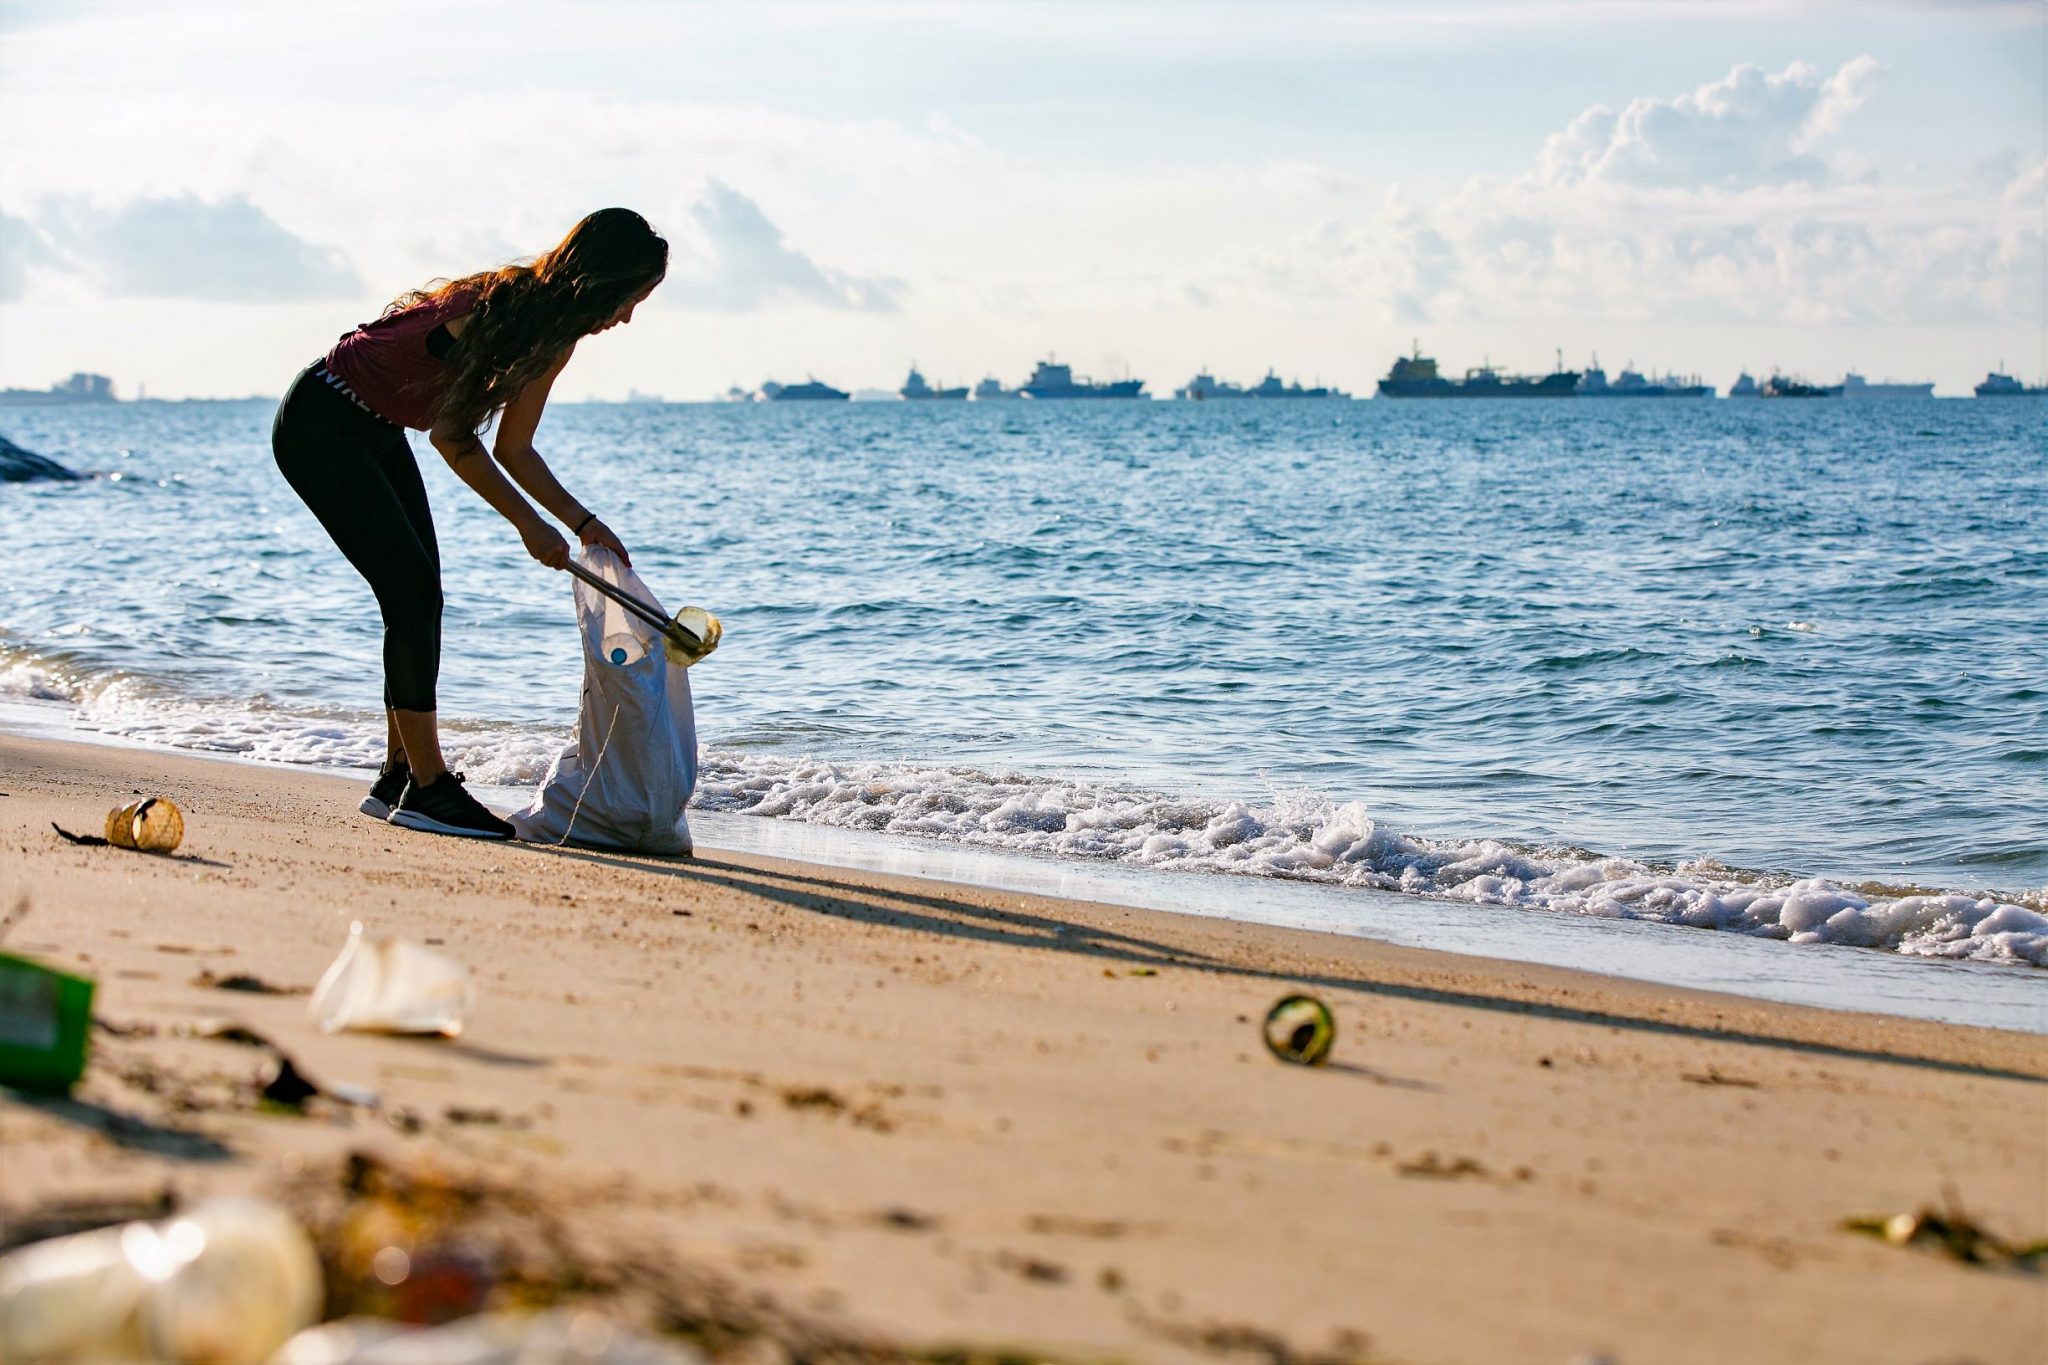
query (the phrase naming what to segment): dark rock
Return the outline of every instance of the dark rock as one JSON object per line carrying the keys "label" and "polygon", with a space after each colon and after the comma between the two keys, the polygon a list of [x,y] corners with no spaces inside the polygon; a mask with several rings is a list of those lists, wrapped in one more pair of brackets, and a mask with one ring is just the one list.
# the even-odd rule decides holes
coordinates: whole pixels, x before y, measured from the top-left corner
{"label": "dark rock", "polygon": [[89,476],[75,472],[56,462],[18,447],[4,437],[0,437],[0,482],[22,482],[36,480],[75,481],[84,479]]}

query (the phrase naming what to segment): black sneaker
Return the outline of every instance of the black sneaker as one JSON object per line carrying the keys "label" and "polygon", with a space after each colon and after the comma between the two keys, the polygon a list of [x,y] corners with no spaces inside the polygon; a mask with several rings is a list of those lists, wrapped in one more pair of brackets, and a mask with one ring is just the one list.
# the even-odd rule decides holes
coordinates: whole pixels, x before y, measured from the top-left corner
{"label": "black sneaker", "polygon": [[514,836],[513,827],[493,814],[466,791],[460,773],[446,772],[429,785],[409,784],[390,818],[390,822],[407,828],[440,834],[477,838],[508,839]]}
{"label": "black sneaker", "polygon": [[392,812],[399,804],[402,796],[410,783],[410,767],[403,761],[385,765],[380,772],[368,795],[359,805],[359,810],[364,814],[381,821],[388,820]]}

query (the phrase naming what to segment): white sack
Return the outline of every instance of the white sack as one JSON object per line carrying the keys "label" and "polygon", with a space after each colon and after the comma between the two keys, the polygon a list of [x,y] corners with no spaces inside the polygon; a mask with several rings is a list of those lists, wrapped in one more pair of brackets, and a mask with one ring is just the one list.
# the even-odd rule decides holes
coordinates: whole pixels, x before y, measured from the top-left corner
{"label": "white sack", "polygon": [[[575,740],[557,756],[532,804],[510,817],[519,839],[659,854],[689,854],[693,847],[684,809],[696,785],[698,754],[690,687],[685,668],[668,661],[659,631],[579,579],[574,589],[584,656],[584,681]],[[667,615],[645,584],[611,552],[601,547],[584,547],[578,559],[590,571]]]}

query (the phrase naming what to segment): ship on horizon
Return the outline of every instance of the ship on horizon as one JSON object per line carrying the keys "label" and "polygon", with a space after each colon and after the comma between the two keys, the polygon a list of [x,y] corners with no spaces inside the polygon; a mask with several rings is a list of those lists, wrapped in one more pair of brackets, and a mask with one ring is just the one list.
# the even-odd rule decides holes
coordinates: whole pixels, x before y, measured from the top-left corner
{"label": "ship on horizon", "polygon": [[803,384],[786,386],[771,380],[763,383],[760,391],[763,399],[769,402],[802,401],[848,401],[851,394],[810,378]]}
{"label": "ship on horizon", "polygon": [[1742,371],[1727,393],[1727,398],[1754,398],[1761,397],[1762,393],[1753,376],[1746,371]]}
{"label": "ship on horizon", "polygon": [[1306,387],[1295,381],[1283,383],[1270,367],[1265,377],[1257,384],[1248,388],[1234,383],[1217,380],[1205,370],[1173,393],[1177,399],[1199,401],[1242,398],[1265,399],[1348,399],[1350,395],[1338,389],[1320,385]]}
{"label": "ship on horizon", "polygon": [[913,364],[904,383],[898,391],[900,398],[909,401],[964,401],[968,396],[968,387],[933,387]]}
{"label": "ship on horizon", "polygon": [[1378,394],[1385,398],[1570,398],[1577,397],[1580,373],[1563,370],[1560,356],[1556,372],[1544,377],[1501,375],[1488,364],[1469,369],[1462,380],[1449,380],[1440,374],[1435,359],[1421,355],[1418,342],[1411,356],[1397,359],[1386,377],[1379,381]]}
{"label": "ship on horizon", "polygon": [[1831,398],[1839,396],[1841,390],[1839,386],[1811,385],[1799,379],[1785,376],[1774,372],[1761,387],[1761,396],[1765,398]]}
{"label": "ship on horizon", "polygon": [[1134,399],[1143,397],[1144,381],[1130,379],[1100,383],[1074,376],[1070,366],[1049,359],[1038,363],[1032,376],[1015,391],[1023,397],[1033,399]]}
{"label": "ship on horizon", "polygon": [[2002,397],[2029,397],[2048,396],[2048,386],[2028,386],[2014,377],[2001,371],[1988,372],[1986,379],[1974,387],[1975,396],[1979,398]]}
{"label": "ship on horizon", "polygon": [[987,376],[974,386],[971,397],[976,401],[1014,400],[1021,396],[1017,391],[1009,389],[993,376]]}
{"label": "ship on horizon", "polygon": [[1682,378],[1669,373],[1651,380],[1627,365],[1611,384],[1595,356],[1591,367],[1580,376],[1576,388],[1578,396],[1593,398],[1692,398],[1711,397],[1714,389],[1696,376]]}
{"label": "ship on horizon", "polygon": [[1838,396],[1854,399],[1897,398],[1928,398],[1932,396],[1934,385],[1932,381],[1920,382],[1906,382],[1886,381],[1871,384],[1859,373],[1847,372],[1838,390]]}

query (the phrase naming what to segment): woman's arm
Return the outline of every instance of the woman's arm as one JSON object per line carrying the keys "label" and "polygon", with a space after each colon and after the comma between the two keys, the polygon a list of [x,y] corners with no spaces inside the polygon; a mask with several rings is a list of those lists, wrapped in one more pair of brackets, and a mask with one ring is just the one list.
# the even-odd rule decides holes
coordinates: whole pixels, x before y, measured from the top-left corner
{"label": "woman's arm", "polygon": [[448,431],[438,427],[429,433],[429,440],[457,475],[517,529],[530,556],[548,567],[558,569],[566,568],[569,554],[568,542],[525,500],[490,459],[483,444],[472,431]]}
{"label": "woman's arm", "polygon": [[532,444],[552,384],[573,354],[573,346],[542,375],[527,385],[504,409],[497,427],[493,456],[525,492],[576,534],[584,545],[603,544],[630,565],[629,553],[609,528],[563,488]]}

